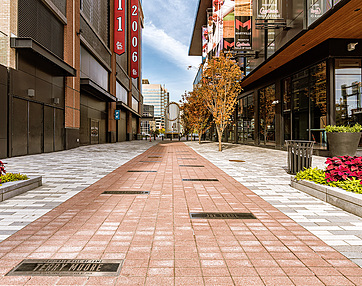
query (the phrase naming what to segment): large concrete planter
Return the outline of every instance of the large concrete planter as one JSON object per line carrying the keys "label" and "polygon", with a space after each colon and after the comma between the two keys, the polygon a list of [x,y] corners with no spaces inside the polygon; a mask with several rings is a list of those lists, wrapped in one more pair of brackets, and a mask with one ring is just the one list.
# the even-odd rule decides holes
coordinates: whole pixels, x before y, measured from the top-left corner
{"label": "large concrete planter", "polygon": [[42,176],[34,176],[36,177],[31,177],[30,176],[28,180],[23,180],[4,183],[0,186],[0,201],[3,201],[33,189],[38,187],[42,185]]}
{"label": "large concrete planter", "polygon": [[335,156],[343,156],[347,155],[350,156],[354,156],[356,153],[359,142],[360,141],[361,133],[357,132],[358,133],[344,132],[328,132],[327,135],[328,144],[330,153],[330,156],[334,157]]}

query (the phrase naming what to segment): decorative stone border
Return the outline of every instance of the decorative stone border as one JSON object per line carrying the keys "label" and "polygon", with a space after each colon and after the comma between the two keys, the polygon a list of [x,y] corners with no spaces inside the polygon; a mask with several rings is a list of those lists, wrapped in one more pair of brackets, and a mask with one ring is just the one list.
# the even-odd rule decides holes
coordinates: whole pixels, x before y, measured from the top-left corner
{"label": "decorative stone border", "polygon": [[4,201],[5,200],[13,197],[38,187],[42,185],[42,178],[41,176],[37,176],[35,177],[31,177],[30,176],[28,180],[23,180],[4,183],[0,186],[0,201]]}
{"label": "decorative stone border", "polygon": [[322,185],[317,184],[311,181],[301,180],[297,180],[293,177],[291,180],[291,186],[297,189],[317,198],[333,205],[358,216],[362,217],[362,194],[352,193],[354,192],[348,192],[342,189],[337,187],[333,187]]}

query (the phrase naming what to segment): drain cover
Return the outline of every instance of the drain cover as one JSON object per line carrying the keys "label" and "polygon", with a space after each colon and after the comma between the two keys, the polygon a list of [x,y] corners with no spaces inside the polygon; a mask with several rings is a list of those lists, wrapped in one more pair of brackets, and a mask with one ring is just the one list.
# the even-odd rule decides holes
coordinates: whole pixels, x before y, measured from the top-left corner
{"label": "drain cover", "polygon": [[162,156],[148,156],[148,158],[162,158]]}
{"label": "drain cover", "polygon": [[244,162],[246,161],[240,160],[228,160],[231,162]]}
{"label": "drain cover", "polygon": [[120,272],[124,260],[104,260],[76,259],[27,259],[24,260],[7,274],[7,276],[118,276]]}
{"label": "drain cover", "polygon": [[129,170],[126,172],[156,172],[158,171],[154,171],[140,170]]}
{"label": "drain cover", "polygon": [[196,160],[196,158],[178,158],[176,159],[189,160]]}
{"label": "drain cover", "polygon": [[256,217],[251,213],[210,213],[204,212],[206,213],[190,213],[190,217],[193,219],[198,219],[196,218],[205,219],[256,219]]}
{"label": "drain cover", "polygon": [[218,179],[181,179],[184,181],[218,181]]}
{"label": "drain cover", "polygon": [[106,191],[101,194],[148,194],[151,192],[149,191]]}
{"label": "drain cover", "polygon": [[204,167],[204,165],[178,165],[181,167]]}

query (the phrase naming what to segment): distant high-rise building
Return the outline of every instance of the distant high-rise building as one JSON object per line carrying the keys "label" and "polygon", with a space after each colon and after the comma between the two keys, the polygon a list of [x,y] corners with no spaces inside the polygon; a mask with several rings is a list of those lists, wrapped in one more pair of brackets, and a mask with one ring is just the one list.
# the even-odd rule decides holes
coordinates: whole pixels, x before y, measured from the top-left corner
{"label": "distant high-rise building", "polygon": [[142,79],[142,88],[143,100],[144,104],[149,105],[154,105],[154,115],[156,123],[156,128],[158,129],[165,128],[165,109],[169,102],[169,93],[165,87],[160,84],[150,84],[147,79]]}

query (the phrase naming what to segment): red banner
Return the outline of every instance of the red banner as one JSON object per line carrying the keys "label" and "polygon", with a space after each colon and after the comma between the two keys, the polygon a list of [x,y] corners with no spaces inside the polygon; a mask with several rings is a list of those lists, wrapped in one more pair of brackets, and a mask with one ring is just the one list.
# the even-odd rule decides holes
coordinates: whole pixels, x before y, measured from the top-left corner
{"label": "red banner", "polygon": [[120,55],[124,53],[125,51],[125,26],[126,22],[125,9],[125,0],[115,0],[114,3],[114,51],[115,53]]}
{"label": "red banner", "polygon": [[139,0],[131,0],[131,9],[130,13],[131,23],[131,34],[130,32],[131,38],[130,48],[131,60],[131,77],[134,78],[138,78],[139,76]]}

